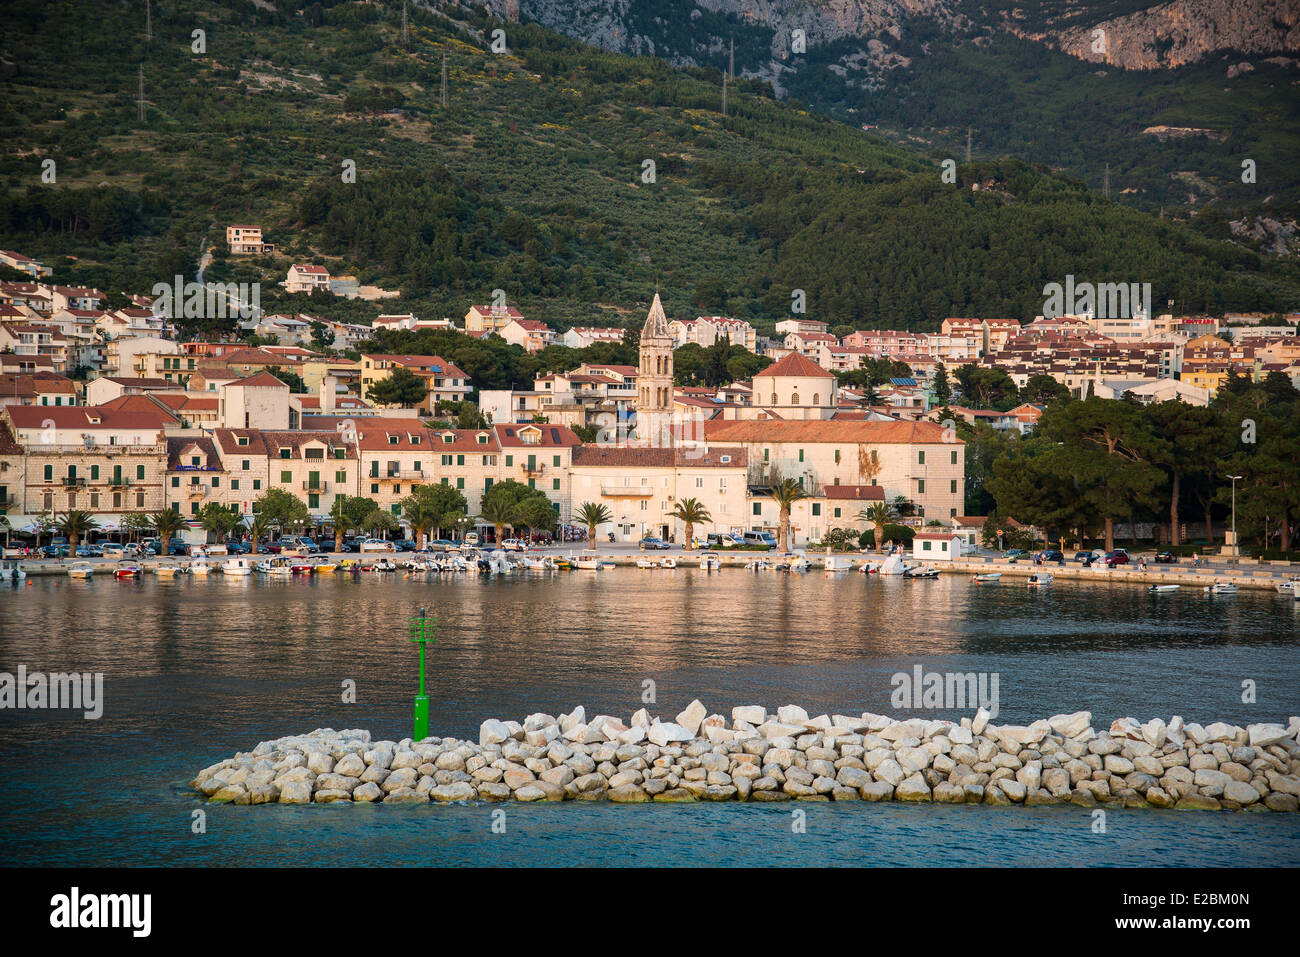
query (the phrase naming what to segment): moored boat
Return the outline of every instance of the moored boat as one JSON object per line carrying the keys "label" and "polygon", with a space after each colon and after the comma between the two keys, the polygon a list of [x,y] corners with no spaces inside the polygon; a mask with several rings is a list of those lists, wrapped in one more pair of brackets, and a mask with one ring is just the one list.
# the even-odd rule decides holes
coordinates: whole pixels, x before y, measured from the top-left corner
{"label": "moored boat", "polygon": [[11,583],[17,583],[18,581],[26,579],[27,576],[20,560],[6,559],[0,562],[0,580]]}
{"label": "moored boat", "polygon": [[577,559],[573,566],[577,569],[584,570],[599,570],[602,566],[600,560],[594,556],[585,556]]}
{"label": "moored boat", "polygon": [[977,584],[990,583],[995,583],[999,581],[1001,577],[1001,572],[996,572],[992,573],[978,574],[973,577],[973,581]]}
{"label": "moored boat", "polygon": [[660,560],[659,565],[661,569],[676,569],[678,566],[677,560],[673,557],[669,556]]}
{"label": "moored boat", "polygon": [[68,567],[68,576],[75,579],[89,579],[93,575],[94,567],[90,562],[77,562]]}
{"label": "moored boat", "polygon": [[1030,575],[1027,581],[1028,587],[1047,587],[1052,585],[1054,581],[1054,577],[1051,573],[1035,573]]}
{"label": "moored boat", "polygon": [[932,566],[923,565],[907,568],[904,572],[904,577],[908,579],[937,579],[939,576],[939,570]]}
{"label": "moored boat", "polygon": [[699,566],[702,570],[709,571],[719,570],[721,567],[721,562],[720,558],[716,553],[710,552],[704,552],[699,557]]}
{"label": "moored boat", "polygon": [[178,565],[170,563],[162,563],[154,567],[153,572],[161,579],[171,579],[179,575],[184,573],[185,569]]}
{"label": "moored boat", "polygon": [[645,558],[636,558],[636,567],[640,569],[652,569],[657,567],[657,563],[653,559]]}
{"label": "moored boat", "polygon": [[1177,584],[1152,584],[1149,589],[1149,593],[1167,593],[1179,590],[1181,586]]}
{"label": "moored boat", "polygon": [[252,563],[248,559],[240,557],[234,557],[226,560],[221,566],[223,575],[238,577],[249,576],[253,569]]}
{"label": "moored boat", "polygon": [[1206,593],[1216,595],[1232,595],[1238,593],[1238,586],[1230,582],[1216,582],[1204,589]]}
{"label": "moored boat", "polygon": [[138,579],[141,575],[141,567],[133,562],[126,561],[118,563],[114,568],[113,574],[116,579]]}
{"label": "moored boat", "polygon": [[217,566],[204,557],[194,559],[189,563],[188,570],[190,574],[197,576],[205,576],[214,571],[219,570]]}

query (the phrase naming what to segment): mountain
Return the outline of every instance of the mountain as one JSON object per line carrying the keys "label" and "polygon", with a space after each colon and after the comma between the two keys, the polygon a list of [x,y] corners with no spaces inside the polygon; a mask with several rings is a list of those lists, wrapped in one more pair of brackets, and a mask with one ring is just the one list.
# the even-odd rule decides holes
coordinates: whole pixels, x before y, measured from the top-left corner
{"label": "mountain", "polygon": [[[1300,299],[1300,269],[1256,250],[1266,239],[1232,239],[1231,223],[1218,223],[1216,236],[1106,199],[1075,180],[1014,159],[982,159],[945,168],[942,157],[777,98],[768,82],[741,77],[724,85],[718,70],[610,53],[534,24],[495,20],[476,7],[408,7],[408,39],[402,40],[402,3],[177,0],[153,7],[149,39],[139,3],[12,1],[0,71],[0,130],[15,148],[0,156],[0,244],[51,262],[60,281],[139,291],[193,272],[201,255],[209,254],[208,279],[263,283],[262,307],[366,320],[381,310],[373,303],[285,295],[274,288],[291,262],[315,262],[403,294],[382,309],[452,317],[501,290],[528,315],[557,324],[614,324],[643,311],[657,283],[670,316],[731,313],[770,331],[802,289],[811,315],[838,326],[936,328],[946,315],[1031,316],[1042,309],[1042,286],[1074,274],[1079,281],[1152,283],[1157,302],[1174,299],[1180,311],[1291,310]],[[260,224],[279,255],[231,258],[224,249],[226,224]],[[42,181],[49,161],[57,181]]]}
{"label": "mountain", "polygon": [[[972,154],[990,158],[1011,155],[1060,170],[1133,206],[1187,219],[1213,235],[1226,235],[1230,220],[1244,220],[1237,234],[1248,239],[1260,222],[1279,221],[1278,229],[1266,229],[1259,249],[1295,255],[1298,247],[1277,239],[1300,218],[1300,58],[1300,7],[1290,0],[1170,0],[764,0],[478,0],[504,19],[528,19],[609,50],[662,58],[676,65],[730,68],[845,121],[884,131],[898,142],[964,156],[969,129]],[[1267,182],[1241,183],[1240,160],[1248,158],[1271,171]],[[1165,127],[1188,131],[1174,140],[1147,131]],[[794,32],[802,30],[804,47],[798,49]]]}

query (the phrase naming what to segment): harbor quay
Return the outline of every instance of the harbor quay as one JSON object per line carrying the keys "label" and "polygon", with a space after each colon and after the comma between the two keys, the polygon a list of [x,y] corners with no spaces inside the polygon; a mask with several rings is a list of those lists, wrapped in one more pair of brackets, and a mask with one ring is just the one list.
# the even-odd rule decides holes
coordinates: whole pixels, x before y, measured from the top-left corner
{"label": "harbor quay", "polygon": [[373,741],[369,731],[324,729],[264,742],[197,772],[190,785],[209,802],[240,805],[360,803],[421,804],[477,801],[659,803],[816,801],[1103,807],[1294,812],[1300,807],[1300,717],[1243,727],[1222,722],[1120,718],[1098,732],[1088,711],[1056,715],[1024,725],[993,725],[987,709],[953,720],[902,719],[876,714],[810,716],[801,706],[739,706],[726,718],[695,700],[668,722],[639,709],[627,722],[606,714],[588,717],[582,705],[560,715],[534,713],[520,721],[483,720],[477,741],[444,737]]}
{"label": "harbor quay", "polygon": [[[997,573],[1007,579],[1025,579],[1046,572],[1058,580],[1107,584],[1156,585],[1180,585],[1188,591],[1197,591],[1215,583],[1228,583],[1244,590],[1272,591],[1300,577],[1300,566],[1293,562],[1241,560],[1233,563],[1214,561],[1201,566],[1152,564],[1142,571],[1134,564],[1114,568],[1047,564],[1039,566],[1030,561],[1012,562],[998,556],[958,558],[930,565],[939,575],[968,577]],[[580,551],[559,547],[537,550],[536,554],[573,559],[595,557],[603,566],[624,567],[654,565],[646,571],[665,571],[656,555],[671,556],[680,571],[699,570],[702,553],[716,557],[718,569],[746,570],[757,561],[777,565],[780,558],[764,552],[709,552],[678,550],[661,553],[642,553],[634,547]],[[827,555],[816,551],[798,554],[807,561],[808,571],[823,571],[836,574],[861,572],[864,565],[878,566],[884,557],[874,553],[840,552]],[[73,560],[25,560],[21,566],[28,577],[66,577]],[[357,572],[367,570],[380,555],[325,554],[320,559],[332,562],[350,561]],[[189,563],[184,560],[144,560],[136,562],[144,574],[153,574],[161,569],[185,571]],[[77,560],[110,577],[117,563],[113,559]],[[410,571],[403,564],[421,555],[381,554],[395,564],[397,572]],[[274,559],[274,554],[247,556],[251,562]],[[222,559],[213,559],[210,569],[220,574]]]}

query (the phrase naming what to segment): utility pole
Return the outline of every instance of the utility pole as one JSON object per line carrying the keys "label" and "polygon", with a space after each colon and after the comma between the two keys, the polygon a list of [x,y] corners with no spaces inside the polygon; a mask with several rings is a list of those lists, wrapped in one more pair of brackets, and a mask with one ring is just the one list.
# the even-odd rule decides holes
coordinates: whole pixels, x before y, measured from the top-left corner
{"label": "utility pole", "polygon": [[1110,168],[1108,162],[1105,167],[1103,188],[1104,198],[1109,200],[1110,196]]}
{"label": "utility pole", "polygon": [[722,115],[725,119],[727,115],[727,89],[728,79],[725,73],[723,77],[722,98]]}
{"label": "utility pole", "polygon": [[151,13],[151,0],[146,0],[146,26],[145,37],[146,41],[152,41]]}
{"label": "utility pole", "polygon": [[409,38],[408,19],[407,0],[403,0],[401,30],[402,43],[403,47],[409,49]]}
{"label": "utility pole", "polygon": [[730,44],[730,51],[728,75],[733,79],[735,78],[734,62],[734,38],[732,38]]}
{"label": "utility pole", "polygon": [[965,160],[966,164],[971,163],[971,152],[972,132],[971,127],[968,126],[966,139]]}
{"label": "utility pole", "polygon": [[139,65],[138,82],[138,119],[143,123],[146,119],[146,108],[144,88],[143,69],[143,63]]}
{"label": "utility pole", "polygon": [[441,73],[440,102],[442,107],[446,108],[448,104],[448,87],[447,57],[445,52],[442,57]]}

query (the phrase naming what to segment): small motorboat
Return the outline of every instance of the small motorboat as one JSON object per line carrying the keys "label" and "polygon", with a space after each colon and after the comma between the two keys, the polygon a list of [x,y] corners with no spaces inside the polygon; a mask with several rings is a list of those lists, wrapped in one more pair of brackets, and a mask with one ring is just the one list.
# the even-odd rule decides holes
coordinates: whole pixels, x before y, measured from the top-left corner
{"label": "small motorboat", "polygon": [[598,570],[603,567],[601,561],[595,556],[586,557],[584,556],[577,559],[573,566],[577,569],[584,570]]}
{"label": "small motorboat", "polygon": [[900,575],[905,574],[907,567],[898,554],[888,556],[878,569],[879,575]]}
{"label": "small motorboat", "polygon": [[1154,594],[1171,592],[1179,590],[1181,586],[1177,584],[1154,584],[1149,587],[1149,592]]}
{"label": "small motorboat", "polygon": [[15,584],[19,581],[26,579],[27,575],[23,569],[21,561],[10,559],[0,561],[0,580],[8,583]]}
{"label": "small motorboat", "polygon": [[1291,578],[1289,580],[1277,583],[1275,587],[1279,593],[1296,595],[1300,593],[1300,578]]}
{"label": "small motorboat", "polygon": [[657,563],[653,559],[645,558],[636,558],[636,567],[640,569],[653,569],[657,567]]}
{"label": "small motorboat", "polygon": [[312,569],[315,573],[322,574],[332,574],[337,570],[338,566],[336,563],[322,558],[317,558],[312,565]]}
{"label": "small motorboat", "polygon": [[162,563],[154,567],[153,572],[161,579],[172,579],[179,575],[184,574],[185,569],[179,565],[170,563]]}
{"label": "small motorboat", "polygon": [[257,564],[256,569],[259,573],[267,575],[271,577],[280,577],[284,578],[291,577],[293,573],[288,560],[283,558],[273,558],[275,559],[265,560]]}
{"label": "small motorboat", "polygon": [[606,559],[601,561],[600,566],[601,570],[608,570],[616,568],[616,563],[610,560]]}
{"label": "small motorboat", "polygon": [[244,577],[250,575],[253,569],[252,563],[247,559],[239,557],[227,559],[221,566],[222,573],[227,576]]}
{"label": "small motorboat", "polygon": [[971,579],[977,584],[991,583],[995,583],[999,581],[1001,577],[1001,572],[996,572],[992,573],[978,574]]}
{"label": "small motorboat", "polygon": [[904,578],[913,580],[922,579],[928,580],[939,578],[939,570],[932,566],[927,566],[923,565],[909,568],[904,571]]}
{"label": "small motorboat", "polygon": [[89,562],[74,562],[68,569],[68,574],[70,578],[79,579],[89,579],[93,576],[94,566]]}
{"label": "small motorboat", "polygon": [[764,558],[758,558],[746,564],[745,569],[749,571],[758,572],[766,570],[769,566],[770,563]]}
{"label": "small motorboat", "polygon": [[672,557],[665,557],[659,561],[659,567],[663,569],[675,569],[678,567],[677,560]]}
{"label": "small motorboat", "polygon": [[137,579],[141,577],[141,566],[133,562],[120,562],[114,567],[113,574],[116,579]]}
{"label": "small motorboat", "polygon": [[721,561],[719,556],[713,552],[704,552],[699,557],[699,566],[702,570],[709,571],[721,570]]}
{"label": "small motorboat", "polygon": [[836,572],[850,570],[852,566],[851,560],[847,557],[834,555],[827,555],[824,560],[823,565],[824,570],[828,572]]}
{"label": "small motorboat", "polygon": [[880,569],[880,564],[870,560],[865,560],[859,568],[860,572],[867,575],[879,573]]}
{"label": "small motorboat", "polygon": [[309,574],[314,570],[315,565],[312,561],[299,557],[295,557],[290,560],[289,566],[292,574]]}
{"label": "small motorboat", "polygon": [[368,569],[377,573],[397,572],[397,565],[389,559],[385,557],[379,559]]}
{"label": "small motorboat", "polygon": [[560,556],[552,559],[554,568],[558,570],[569,570],[573,568],[573,563],[570,558]]}
{"label": "small motorboat", "polygon": [[1054,576],[1049,573],[1032,573],[1027,580],[1027,586],[1032,588],[1035,587],[1048,587],[1052,585],[1054,581]]}
{"label": "small motorboat", "polygon": [[1218,595],[1236,595],[1239,589],[1237,585],[1230,582],[1216,582],[1209,586],[1206,586],[1204,590],[1207,594]]}
{"label": "small motorboat", "polygon": [[193,575],[198,576],[205,576],[216,570],[217,566],[212,563],[205,557],[201,557],[191,561],[188,566],[188,572]]}
{"label": "small motorboat", "polygon": [[803,552],[782,555],[780,561],[788,565],[788,570],[794,572],[805,572],[811,569],[811,563]]}

